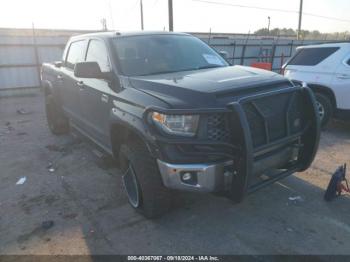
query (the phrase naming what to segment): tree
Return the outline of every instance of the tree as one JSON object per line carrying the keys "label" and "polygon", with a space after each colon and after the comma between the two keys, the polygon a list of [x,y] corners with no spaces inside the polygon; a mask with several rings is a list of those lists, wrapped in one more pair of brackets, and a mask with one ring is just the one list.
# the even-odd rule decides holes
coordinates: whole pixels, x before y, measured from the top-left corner
{"label": "tree", "polygon": [[[301,39],[319,39],[326,40],[324,39],[331,40],[346,40],[350,38],[349,33],[348,31],[343,32],[325,33],[321,33],[320,31],[316,30],[308,31],[310,30],[301,30],[300,35]],[[291,28],[275,28],[269,31],[265,28],[262,28],[256,31],[255,30],[255,35],[262,36],[291,36],[293,37],[297,35],[297,32]]]}

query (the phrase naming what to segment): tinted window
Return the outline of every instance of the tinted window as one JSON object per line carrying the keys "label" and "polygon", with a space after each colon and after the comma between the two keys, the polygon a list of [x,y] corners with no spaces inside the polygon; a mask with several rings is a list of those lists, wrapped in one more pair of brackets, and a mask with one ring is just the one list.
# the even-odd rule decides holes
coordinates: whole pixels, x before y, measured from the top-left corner
{"label": "tinted window", "polygon": [[105,45],[102,41],[96,40],[91,40],[89,44],[86,60],[86,61],[93,62],[97,62],[99,65],[102,72],[109,72],[111,71],[109,62],[107,50]]}
{"label": "tinted window", "polygon": [[350,65],[350,58],[347,62],[348,65]]}
{"label": "tinted window", "polygon": [[66,61],[66,66],[72,69],[74,68],[74,66],[77,62],[81,62],[84,61],[85,42],[86,41],[79,41],[71,43],[68,53]]}
{"label": "tinted window", "polygon": [[339,49],[339,47],[322,47],[318,48],[307,48],[298,50],[294,57],[291,60],[288,64],[291,65],[312,66],[316,65],[321,62]]}
{"label": "tinted window", "polygon": [[200,40],[192,36],[180,35],[157,35],[137,36],[123,37],[114,39],[114,43],[116,48],[120,66],[125,75],[132,76],[158,74],[183,71],[192,70],[197,70],[206,68],[228,66],[227,62],[211,48]]}

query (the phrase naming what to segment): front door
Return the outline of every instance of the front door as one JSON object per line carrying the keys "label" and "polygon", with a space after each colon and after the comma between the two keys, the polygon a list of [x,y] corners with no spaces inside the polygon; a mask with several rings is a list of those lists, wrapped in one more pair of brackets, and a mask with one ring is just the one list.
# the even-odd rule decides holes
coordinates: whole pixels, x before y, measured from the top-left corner
{"label": "front door", "polygon": [[[108,81],[103,79],[89,79],[85,78],[82,79],[84,86],[80,91],[80,103],[84,121],[84,129],[97,143],[106,148],[110,144],[109,117],[112,106],[112,101],[111,96],[113,92]],[[87,62],[97,62],[99,65],[102,72],[111,72],[111,66],[106,46],[102,40],[96,39],[91,39],[88,44],[86,59]]]}
{"label": "front door", "polygon": [[84,61],[86,48],[86,40],[79,40],[71,43],[64,64],[61,68],[60,74],[57,77],[60,83],[63,109],[72,121],[77,124],[81,123],[81,110],[80,105],[78,80],[74,75],[74,67],[75,63]]}

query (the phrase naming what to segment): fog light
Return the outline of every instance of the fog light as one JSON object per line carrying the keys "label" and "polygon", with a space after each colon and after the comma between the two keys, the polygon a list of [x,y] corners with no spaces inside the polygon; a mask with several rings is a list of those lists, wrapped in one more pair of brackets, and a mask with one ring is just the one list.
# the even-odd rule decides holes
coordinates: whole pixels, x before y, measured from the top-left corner
{"label": "fog light", "polygon": [[186,181],[190,180],[192,178],[192,174],[188,172],[187,172],[183,174],[182,177],[183,180]]}
{"label": "fog light", "polygon": [[180,177],[182,182],[186,184],[192,185],[196,185],[198,180],[197,179],[197,172],[195,171],[184,171],[180,173]]}

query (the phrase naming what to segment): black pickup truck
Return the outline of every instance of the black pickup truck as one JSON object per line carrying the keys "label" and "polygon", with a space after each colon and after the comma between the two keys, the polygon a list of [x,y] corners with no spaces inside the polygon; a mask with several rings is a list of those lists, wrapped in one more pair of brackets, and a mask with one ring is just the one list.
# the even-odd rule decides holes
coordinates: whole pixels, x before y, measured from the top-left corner
{"label": "black pickup truck", "polygon": [[296,86],[281,75],[266,71],[242,66],[230,66],[223,57],[202,41],[188,34],[161,32],[123,33],[106,32],[71,37],[66,47],[61,61],[42,65],[42,84],[45,91],[47,120],[49,127],[54,134],[63,134],[73,128],[113,156],[120,165],[126,192],[130,203],[134,208],[150,218],[162,215],[170,206],[175,190],[184,190],[217,193],[228,197],[238,203],[249,193],[294,173],[307,169],[313,160],[317,150],[319,139],[319,120],[312,91],[307,86]]}

